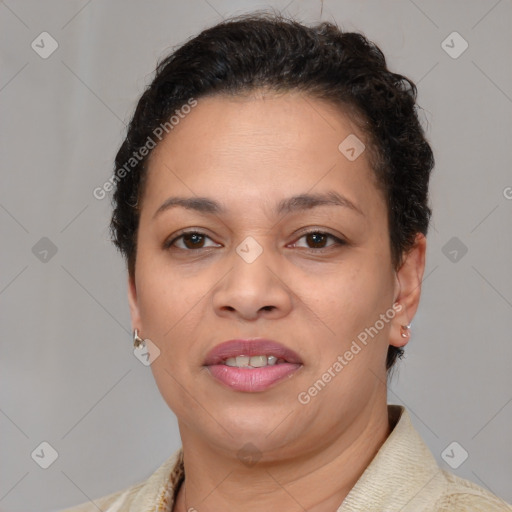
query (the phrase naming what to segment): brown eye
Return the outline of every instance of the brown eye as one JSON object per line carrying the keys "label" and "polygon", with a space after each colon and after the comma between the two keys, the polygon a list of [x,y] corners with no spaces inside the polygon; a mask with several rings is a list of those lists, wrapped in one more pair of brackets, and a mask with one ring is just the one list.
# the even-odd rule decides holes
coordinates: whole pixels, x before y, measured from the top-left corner
{"label": "brown eye", "polygon": [[325,234],[321,233],[311,233],[306,235],[307,242],[313,246],[313,248],[323,248],[325,245],[325,243],[329,237]]}
{"label": "brown eye", "polygon": [[[317,250],[327,249],[330,247],[338,245],[338,246],[347,244],[345,241],[329,233],[324,232],[320,231],[311,231],[303,234],[298,240],[305,239],[306,241],[305,249],[319,249]],[[329,239],[333,240],[335,242],[328,245],[325,245]],[[297,246],[297,242],[293,245]]]}
{"label": "brown eye", "polygon": [[205,238],[202,234],[196,233],[187,233],[181,237],[183,240],[184,245],[189,249],[194,249],[201,248],[204,243],[204,238]]}
{"label": "brown eye", "polygon": [[164,248],[168,249],[173,247],[187,251],[188,250],[195,250],[207,248],[216,246],[214,245],[206,246],[204,245],[206,240],[211,240],[206,234],[196,231],[189,231],[183,233],[179,236],[164,244]]}

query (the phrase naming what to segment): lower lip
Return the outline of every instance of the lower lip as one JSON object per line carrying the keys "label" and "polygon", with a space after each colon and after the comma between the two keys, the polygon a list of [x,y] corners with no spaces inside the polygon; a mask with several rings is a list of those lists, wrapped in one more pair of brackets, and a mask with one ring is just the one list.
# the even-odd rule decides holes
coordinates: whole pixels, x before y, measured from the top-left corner
{"label": "lower lip", "polygon": [[291,375],[300,368],[301,364],[284,363],[258,368],[245,368],[233,367],[222,364],[207,366],[212,376],[233,390],[245,392],[258,392],[263,391],[269,388],[279,381]]}

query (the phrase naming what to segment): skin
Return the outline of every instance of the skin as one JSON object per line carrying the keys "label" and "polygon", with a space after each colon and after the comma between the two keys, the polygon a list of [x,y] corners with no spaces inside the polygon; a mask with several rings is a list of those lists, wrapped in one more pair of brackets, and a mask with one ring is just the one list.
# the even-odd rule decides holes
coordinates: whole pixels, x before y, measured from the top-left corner
{"label": "skin", "polygon": [[[278,94],[259,92],[237,97],[216,96],[198,99],[198,104],[151,153],[148,168],[148,179],[141,205],[135,275],[129,277],[129,301],[133,327],[159,347],[160,353],[151,366],[158,389],[178,419],[185,459],[186,485],[181,487],[174,510],[179,512],[194,508],[198,511],[242,510],[335,511],[390,433],[387,411],[385,362],[388,345],[403,346],[409,341],[400,335],[400,326],[410,323],[418,307],[425,262],[426,239],[420,233],[398,272],[392,267],[386,205],[381,192],[375,186],[366,151],[350,162],[337,147],[351,133],[364,142],[366,137],[337,106],[297,93]],[[228,338],[272,338],[297,352],[304,364],[296,373],[260,393],[236,392],[213,379],[203,364],[207,352]],[[359,333],[376,322],[397,301],[403,308],[306,406],[297,401],[298,394],[309,389],[351,345]],[[322,206],[276,217],[272,210],[280,200],[296,194],[334,190],[351,200],[363,214],[341,206]],[[219,202],[229,210],[224,214],[206,214],[178,207],[153,215],[169,196],[206,196]],[[255,239],[264,252],[249,264],[235,250],[248,235]],[[183,228],[195,228],[208,235],[192,241],[180,239],[170,249],[162,246]],[[236,453],[250,442],[262,458],[249,468]],[[332,238],[304,236],[302,229],[308,227],[347,240],[347,245],[338,245]]]}

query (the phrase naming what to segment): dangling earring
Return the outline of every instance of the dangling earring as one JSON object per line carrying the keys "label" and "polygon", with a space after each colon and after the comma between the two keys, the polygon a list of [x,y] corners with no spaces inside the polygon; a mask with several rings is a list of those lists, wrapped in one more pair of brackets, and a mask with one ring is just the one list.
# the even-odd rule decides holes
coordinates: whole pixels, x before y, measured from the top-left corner
{"label": "dangling earring", "polygon": [[137,328],[135,329],[133,333],[133,340],[134,348],[138,349],[139,348],[144,345],[145,345],[145,340],[139,337]]}
{"label": "dangling earring", "polygon": [[411,323],[410,323],[406,325],[402,325],[400,331],[402,337],[405,338],[409,337],[410,333]]}

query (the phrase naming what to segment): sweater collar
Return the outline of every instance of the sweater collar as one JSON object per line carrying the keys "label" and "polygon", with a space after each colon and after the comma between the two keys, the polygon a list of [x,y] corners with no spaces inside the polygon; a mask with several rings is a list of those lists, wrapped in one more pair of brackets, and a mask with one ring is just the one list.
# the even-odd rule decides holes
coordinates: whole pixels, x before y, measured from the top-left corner
{"label": "sweater collar", "polygon": [[442,473],[430,450],[424,442],[413,425],[407,410],[403,406],[395,405],[388,405],[388,415],[392,431],[336,512],[352,512],[364,510],[393,510],[421,512],[431,505],[433,496],[439,493],[442,485]]}

